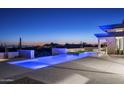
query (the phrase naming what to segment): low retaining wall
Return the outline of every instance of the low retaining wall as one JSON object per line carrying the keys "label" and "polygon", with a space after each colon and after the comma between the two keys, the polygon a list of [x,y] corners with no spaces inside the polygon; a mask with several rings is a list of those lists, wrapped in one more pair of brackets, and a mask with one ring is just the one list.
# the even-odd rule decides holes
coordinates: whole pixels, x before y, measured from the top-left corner
{"label": "low retaining wall", "polygon": [[5,54],[6,53],[1,52],[3,53],[0,53],[0,58],[3,59]]}
{"label": "low retaining wall", "polygon": [[[9,59],[10,58],[14,58],[20,55],[19,54],[18,52],[9,52],[7,54]],[[1,52],[0,55],[1,60],[3,58],[5,58],[5,52]]]}
{"label": "low retaining wall", "polygon": [[52,48],[52,52],[53,56],[55,54],[67,54],[65,53],[71,52],[84,51],[86,49],[82,48],[69,48],[71,49],[63,48]]}
{"label": "low retaining wall", "polygon": [[30,59],[34,58],[34,50],[19,50],[18,53],[19,51],[19,56],[25,58],[29,58]]}
{"label": "low retaining wall", "polygon": [[8,52],[8,58],[14,58],[19,56],[19,52]]}
{"label": "low retaining wall", "polygon": [[58,54],[65,54],[69,51],[65,48],[52,48],[52,53],[53,55]]}
{"label": "low retaining wall", "polygon": [[0,59],[2,59],[6,58],[7,55],[7,58],[12,58],[19,57],[26,58],[30,58],[28,59],[34,58],[34,50],[20,50],[16,52],[10,52],[4,53],[6,52],[0,52]]}
{"label": "low retaining wall", "polygon": [[68,50],[68,52],[73,52],[84,51],[86,49],[82,48],[71,48],[66,50]]}

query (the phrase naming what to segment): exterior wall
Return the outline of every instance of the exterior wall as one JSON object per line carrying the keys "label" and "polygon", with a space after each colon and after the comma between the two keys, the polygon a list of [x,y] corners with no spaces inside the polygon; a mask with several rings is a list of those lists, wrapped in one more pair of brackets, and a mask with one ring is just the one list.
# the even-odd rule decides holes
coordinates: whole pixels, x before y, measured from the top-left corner
{"label": "exterior wall", "polygon": [[124,37],[116,37],[116,50],[117,54],[124,54]]}
{"label": "exterior wall", "polygon": [[34,50],[19,50],[19,56],[25,58],[31,58],[29,59],[34,58]]}
{"label": "exterior wall", "polygon": [[115,37],[107,37],[105,38],[107,42],[107,46],[108,54],[115,54],[116,52],[116,41]]}

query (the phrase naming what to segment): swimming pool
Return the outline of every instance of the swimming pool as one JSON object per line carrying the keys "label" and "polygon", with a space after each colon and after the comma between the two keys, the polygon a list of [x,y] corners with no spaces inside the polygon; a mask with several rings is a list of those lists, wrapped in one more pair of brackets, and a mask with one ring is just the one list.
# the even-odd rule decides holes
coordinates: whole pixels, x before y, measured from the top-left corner
{"label": "swimming pool", "polygon": [[62,63],[67,62],[69,62],[77,59],[82,58],[89,56],[96,55],[96,53],[94,52],[85,52],[78,55],[72,54],[63,54],[52,56],[42,57],[28,60],[18,61],[13,62],[9,62],[7,63],[11,64],[23,67],[33,69],[37,69],[50,66],[53,65]]}

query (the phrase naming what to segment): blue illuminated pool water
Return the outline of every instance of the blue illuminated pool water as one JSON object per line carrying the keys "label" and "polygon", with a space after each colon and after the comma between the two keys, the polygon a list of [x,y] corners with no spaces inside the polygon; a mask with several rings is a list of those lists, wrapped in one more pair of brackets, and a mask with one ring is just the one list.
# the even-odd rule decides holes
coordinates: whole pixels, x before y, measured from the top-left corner
{"label": "blue illuminated pool water", "polygon": [[94,52],[85,52],[78,55],[72,54],[62,54],[54,56],[41,57],[39,58],[27,60],[19,61],[12,62],[8,62],[9,64],[13,64],[19,66],[28,68],[33,69],[37,69],[49,66],[62,63],[67,62],[69,62],[76,59],[83,58],[89,56],[96,55],[96,53]]}

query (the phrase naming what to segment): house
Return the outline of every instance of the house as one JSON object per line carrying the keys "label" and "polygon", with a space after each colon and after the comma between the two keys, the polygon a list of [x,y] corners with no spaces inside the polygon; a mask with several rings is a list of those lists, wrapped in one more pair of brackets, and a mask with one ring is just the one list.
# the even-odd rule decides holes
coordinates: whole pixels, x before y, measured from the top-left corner
{"label": "house", "polygon": [[103,29],[104,33],[99,33],[94,35],[98,38],[98,51],[100,52],[102,50],[101,45],[101,40],[103,40],[104,39],[106,43],[107,46],[105,47],[107,48],[106,51],[108,54],[124,54],[124,20],[123,22],[119,24],[115,24],[107,25],[99,26],[102,31]]}

